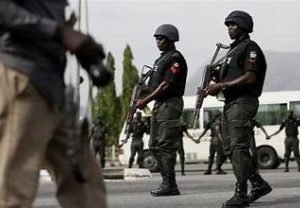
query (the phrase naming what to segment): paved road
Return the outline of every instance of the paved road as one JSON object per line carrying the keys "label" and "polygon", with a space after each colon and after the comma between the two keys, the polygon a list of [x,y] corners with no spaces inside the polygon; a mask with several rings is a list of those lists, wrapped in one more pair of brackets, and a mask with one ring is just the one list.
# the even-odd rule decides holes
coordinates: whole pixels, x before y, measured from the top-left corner
{"label": "paved road", "polygon": [[[191,166],[190,171],[186,176],[181,176],[178,172],[177,179],[182,195],[170,197],[155,197],[150,196],[149,191],[157,187],[160,182],[160,178],[157,173],[153,174],[151,178],[147,179],[130,181],[126,180],[106,180],[108,195],[108,200],[109,208],[151,208],[155,207],[164,208],[215,208],[220,207],[221,203],[232,196],[234,185],[234,177],[231,170],[228,175],[216,175],[204,176],[203,173],[205,166],[200,167],[200,173],[195,166]],[[261,171],[263,177],[273,186],[273,192],[251,205],[251,207],[276,208],[300,208],[300,173],[294,168],[288,173],[283,173],[282,169],[272,170],[265,170]],[[59,208],[57,201],[54,198],[54,185],[50,182],[42,182],[34,208]]]}

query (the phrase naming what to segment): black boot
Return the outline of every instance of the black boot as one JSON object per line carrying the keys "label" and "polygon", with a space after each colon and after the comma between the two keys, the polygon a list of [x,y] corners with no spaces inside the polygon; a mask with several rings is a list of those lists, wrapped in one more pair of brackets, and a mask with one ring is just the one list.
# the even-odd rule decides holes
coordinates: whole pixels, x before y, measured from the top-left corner
{"label": "black boot", "polygon": [[132,168],[132,166],[134,161],[135,160],[131,158],[130,157],[129,162],[128,168]]}
{"label": "black boot", "polygon": [[213,160],[209,160],[208,167],[207,171],[204,172],[204,175],[211,175],[212,173],[211,168],[212,170]]}
{"label": "black boot", "polygon": [[238,183],[236,183],[236,186],[234,196],[232,197],[224,203],[222,204],[222,208],[239,208],[248,207],[249,205],[248,199],[247,196],[247,184],[244,184],[242,185]]}
{"label": "black boot", "polygon": [[222,169],[221,167],[222,165],[225,161],[225,159],[223,158],[219,158],[217,161],[216,175],[217,174],[226,174],[228,173],[223,170]]}
{"label": "black boot", "polygon": [[151,195],[156,197],[157,196],[167,196],[180,195],[180,193],[177,186],[175,176],[175,170],[174,170],[176,159],[174,158],[169,158],[165,156],[162,153],[163,158],[161,159],[163,172],[163,181],[159,188],[155,190],[151,191]]}
{"label": "black boot", "polygon": [[289,157],[285,157],[285,168],[284,172],[289,172]]}
{"label": "black boot", "polygon": [[249,177],[250,182],[252,187],[250,192],[248,196],[248,199],[249,203],[256,201],[256,200],[265,195],[266,195],[272,191],[272,189],[270,185],[257,173],[254,174],[250,176]]}

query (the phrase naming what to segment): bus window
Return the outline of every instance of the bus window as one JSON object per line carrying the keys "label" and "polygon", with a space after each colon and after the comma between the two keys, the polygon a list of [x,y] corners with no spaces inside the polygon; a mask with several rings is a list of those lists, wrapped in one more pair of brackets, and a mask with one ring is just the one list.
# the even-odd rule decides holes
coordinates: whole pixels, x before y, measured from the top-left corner
{"label": "bus window", "polygon": [[[187,124],[188,128],[189,129],[193,128],[194,122],[194,109],[184,109],[183,112],[182,116],[183,122],[185,122]],[[196,126],[197,130],[199,127],[199,121]]]}
{"label": "bus window", "polygon": [[297,117],[300,117],[300,101],[291,101],[290,104],[290,109],[294,111],[294,115]]}
{"label": "bus window", "polygon": [[256,116],[256,120],[260,122],[263,125],[279,125],[286,115],[287,108],[287,104],[285,103],[281,103],[283,104],[262,104],[260,105]]}
{"label": "bus window", "polygon": [[222,112],[222,107],[207,107],[209,108],[204,108],[203,117],[203,127],[206,127],[209,121],[211,121],[215,116],[217,114],[220,112]]}

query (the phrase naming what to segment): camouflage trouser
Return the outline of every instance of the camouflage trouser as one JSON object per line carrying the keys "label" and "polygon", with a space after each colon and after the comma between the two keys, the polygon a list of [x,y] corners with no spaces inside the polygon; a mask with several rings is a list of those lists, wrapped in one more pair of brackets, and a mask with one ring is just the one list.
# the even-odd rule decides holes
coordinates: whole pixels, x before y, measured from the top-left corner
{"label": "camouflage trouser", "polygon": [[65,122],[62,118],[61,114],[53,109],[49,105],[30,82],[27,76],[11,68],[4,66],[0,62],[0,152],[1,156],[0,165],[0,208],[7,208],[17,207],[24,208],[31,208],[37,192],[39,177],[39,172],[42,167],[46,168],[52,176],[56,185],[56,196],[62,208],[85,208],[106,207],[106,193],[102,173],[95,160],[88,142],[84,143],[81,153],[85,159],[81,161],[79,165],[86,174],[87,181],[83,183],[79,183],[74,176],[67,152],[69,149],[69,142],[66,138]]}
{"label": "camouflage trouser", "polygon": [[209,163],[211,163],[213,164],[215,156],[215,154],[217,154],[217,158],[216,162],[217,166],[221,163],[223,162],[225,156],[224,155],[222,146],[222,142],[217,138],[212,138],[210,143],[209,152]]}
{"label": "camouflage trouser", "polygon": [[105,146],[106,146],[104,141],[97,141],[99,142],[95,142],[94,147],[95,155],[99,154],[100,160],[100,165],[103,169],[105,166]]}
{"label": "camouflage trouser", "polygon": [[138,155],[137,162],[139,166],[141,166],[142,160],[143,148],[144,146],[142,138],[138,139],[132,139],[131,146],[131,153],[129,161],[129,165],[130,163],[132,164],[134,160],[134,158],[137,152]]}
{"label": "camouflage trouser", "polygon": [[289,158],[291,154],[292,150],[293,151],[295,158],[299,158],[299,141],[297,137],[286,137],[284,142],[285,144],[285,152],[284,156],[287,158]]}
{"label": "camouflage trouser", "polygon": [[223,129],[224,139],[223,146],[225,154],[230,157],[232,164],[234,173],[237,179],[237,182],[241,184],[246,184],[248,176],[254,173],[253,159],[249,151],[250,145],[250,140],[253,139],[253,133],[252,122],[257,112],[258,106],[258,98],[248,96],[239,98],[229,103],[224,106],[224,114]]}
{"label": "camouflage trouser", "polygon": [[156,102],[153,109],[152,113],[151,124],[149,147],[157,161],[160,167],[161,173],[163,180],[163,184],[173,187],[177,186],[176,184],[174,167],[176,163],[176,153],[178,149],[179,143],[181,136],[181,132],[180,125],[181,127],[180,117],[182,113],[183,107],[183,102],[182,98],[171,98],[163,102]]}
{"label": "camouflage trouser", "polygon": [[151,126],[150,135],[149,146],[151,150],[164,152],[168,154],[172,157],[176,157],[176,152],[178,148],[179,144],[179,139],[181,138],[180,125],[181,127],[180,117],[182,113],[183,107],[183,102],[182,98],[171,98],[163,102],[156,102],[152,111]]}

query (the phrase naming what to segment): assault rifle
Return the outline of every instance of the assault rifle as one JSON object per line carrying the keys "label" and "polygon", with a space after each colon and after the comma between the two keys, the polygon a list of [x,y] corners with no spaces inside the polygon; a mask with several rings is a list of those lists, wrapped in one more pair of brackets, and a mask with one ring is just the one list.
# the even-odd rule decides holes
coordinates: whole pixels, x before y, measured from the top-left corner
{"label": "assault rifle", "polygon": [[200,110],[202,106],[204,98],[205,98],[206,94],[205,89],[209,84],[212,79],[212,78],[211,74],[215,67],[214,63],[217,56],[221,48],[224,49],[228,49],[229,47],[229,46],[219,43],[216,44],[217,47],[215,51],[211,61],[210,64],[205,66],[200,84],[199,88],[198,86],[197,89],[196,100],[194,114],[194,130],[196,127],[197,123],[199,119]]}
{"label": "assault rifle", "polygon": [[[130,134],[130,133],[129,129],[132,124],[134,115],[137,109],[136,104],[136,100],[140,98],[141,93],[143,85],[147,78],[150,77],[154,70],[152,67],[145,65],[144,65],[141,72],[141,75],[138,82],[133,89],[127,115],[126,126],[125,130],[126,138],[129,138]],[[144,69],[146,68],[151,69],[145,73],[144,74]]]}

